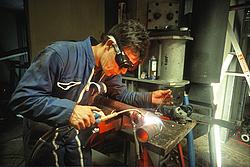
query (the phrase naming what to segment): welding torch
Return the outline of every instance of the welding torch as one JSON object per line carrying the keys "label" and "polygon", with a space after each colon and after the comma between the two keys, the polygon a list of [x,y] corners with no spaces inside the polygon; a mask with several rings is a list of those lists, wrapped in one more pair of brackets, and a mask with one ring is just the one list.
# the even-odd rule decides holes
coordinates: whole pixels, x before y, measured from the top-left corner
{"label": "welding torch", "polygon": [[115,112],[105,116],[101,116],[99,113],[95,112],[94,111],[95,123],[97,124],[101,122],[105,121],[117,116],[118,115],[120,114],[116,112]]}
{"label": "welding torch", "polygon": [[118,112],[113,112],[110,114],[105,116],[101,116],[98,112],[94,111],[95,123],[97,123],[97,124],[103,121],[105,121],[115,117],[123,113],[128,112],[134,111],[142,115],[144,115],[140,110],[136,109],[125,109],[127,110],[123,110]]}

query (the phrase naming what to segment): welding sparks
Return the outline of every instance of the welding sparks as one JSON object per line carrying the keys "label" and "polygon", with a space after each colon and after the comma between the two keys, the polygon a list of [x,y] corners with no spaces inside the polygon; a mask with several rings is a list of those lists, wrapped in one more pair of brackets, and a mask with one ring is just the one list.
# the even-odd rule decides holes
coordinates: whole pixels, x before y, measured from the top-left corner
{"label": "welding sparks", "polygon": [[150,112],[147,112],[144,116],[144,125],[150,125],[155,124],[162,128],[163,124],[164,125],[161,119],[157,116]]}
{"label": "welding sparks", "polygon": [[160,133],[162,129],[164,124],[163,123],[161,119],[157,116],[150,112],[146,112],[143,117],[143,125],[137,129],[137,136],[139,141],[142,142],[146,142],[156,135]]}

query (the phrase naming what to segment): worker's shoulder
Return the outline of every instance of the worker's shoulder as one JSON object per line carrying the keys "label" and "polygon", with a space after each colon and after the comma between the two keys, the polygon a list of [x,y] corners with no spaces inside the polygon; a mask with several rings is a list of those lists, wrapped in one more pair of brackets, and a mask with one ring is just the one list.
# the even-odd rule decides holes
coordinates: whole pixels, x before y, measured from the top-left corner
{"label": "worker's shoulder", "polygon": [[71,49],[72,52],[75,48],[76,50],[78,46],[79,47],[81,42],[79,41],[58,41],[54,42],[47,46],[49,47],[46,47],[54,50],[58,52],[68,53]]}
{"label": "worker's shoulder", "polygon": [[90,53],[88,46],[84,43],[87,43],[84,41],[57,41],[52,43],[45,49],[52,51],[52,54],[57,56],[62,62],[64,65],[69,67],[84,66],[88,62],[92,62],[93,60],[89,57],[91,57],[89,51]]}
{"label": "worker's shoulder", "polygon": [[54,42],[47,46],[47,50],[48,49],[55,51],[59,56],[66,57],[70,56],[73,57],[71,56],[82,54],[84,49],[83,44],[81,44],[85,41],[58,41]]}

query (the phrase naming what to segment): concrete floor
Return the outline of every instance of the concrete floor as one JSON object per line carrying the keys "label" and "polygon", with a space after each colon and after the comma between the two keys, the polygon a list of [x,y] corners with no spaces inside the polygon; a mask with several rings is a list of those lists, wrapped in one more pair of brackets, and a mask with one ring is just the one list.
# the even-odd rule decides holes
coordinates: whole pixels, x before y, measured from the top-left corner
{"label": "concrete floor", "polygon": [[[234,139],[233,138],[229,138],[229,140],[225,143],[221,143],[221,161],[222,167],[250,167],[250,145]],[[196,162],[197,166],[204,167],[210,167],[209,163],[210,159],[208,141],[208,137],[209,136],[205,135],[198,138],[194,141],[196,149]]]}
{"label": "concrete floor", "polygon": [[[2,119],[0,122],[0,166],[20,167],[24,166],[23,154],[22,137],[22,119]],[[233,139],[229,139],[228,143],[222,144],[222,167],[250,167],[250,146],[246,144]],[[196,155],[196,167],[204,167],[209,166],[209,150],[208,146],[207,135],[200,137],[194,141],[195,145]],[[122,166],[117,160],[111,159],[104,155],[98,152],[93,151],[93,162],[98,166]],[[185,147],[184,150],[185,153]]]}

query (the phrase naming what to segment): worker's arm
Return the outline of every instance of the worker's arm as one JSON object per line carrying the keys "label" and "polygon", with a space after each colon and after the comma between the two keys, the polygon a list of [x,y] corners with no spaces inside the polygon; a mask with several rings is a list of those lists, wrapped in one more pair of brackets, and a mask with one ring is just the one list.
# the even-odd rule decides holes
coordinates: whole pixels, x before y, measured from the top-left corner
{"label": "worker's arm", "polygon": [[74,109],[71,116],[69,120],[69,124],[78,130],[87,128],[94,124],[96,120],[95,119],[94,114],[98,114],[100,117],[105,115],[104,114],[99,108],[98,108],[94,106],[89,106],[75,105]]}
{"label": "worker's arm", "polygon": [[169,90],[159,90],[151,92],[132,92],[128,91],[126,86],[123,82],[122,84],[122,79],[121,75],[117,75],[112,77],[108,79],[106,84],[108,88],[108,96],[115,99],[134,106],[141,107],[145,108],[152,107],[153,103],[155,105],[163,104],[170,105],[174,104],[172,102],[173,95],[172,97],[172,91],[168,89]]}
{"label": "worker's arm", "polygon": [[15,114],[20,114],[26,117],[35,121],[44,122],[52,126],[67,125],[72,112],[76,102],[66,99],[62,99],[52,96],[52,91],[53,87],[56,83],[56,81],[60,75],[63,71],[64,64],[60,56],[54,51],[50,49],[46,49],[45,51],[41,52],[39,56],[35,59],[20,81],[14,93],[10,102],[10,107]]}
{"label": "worker's arm", "polygon": [[105,83],[107,86],[108,91],[107,92],[108,96],[114,99],[134,106],[148,108],[146,107],[151,107],[152,101],[152,93],[150,92],[134,92],[128,91],[126,86],[123,82],[122,84],[122,79],[121,75],[115,75],[117,76],[109,77],[105,82]]}
{"label": "worker's arm", "polygon": [[169,105],[173,105],[172,99],[173,99],[172,91],[169,89],[165,90],[161,90],[153,91],[152,94],[152,103],[157,105],[162,104]]}

